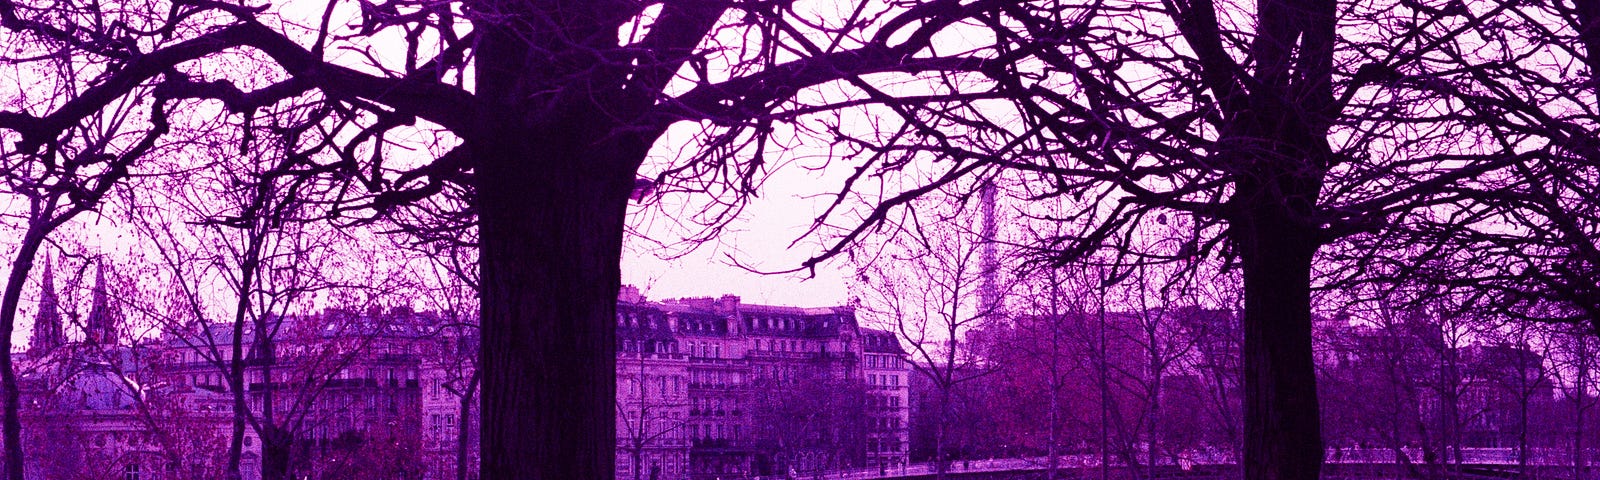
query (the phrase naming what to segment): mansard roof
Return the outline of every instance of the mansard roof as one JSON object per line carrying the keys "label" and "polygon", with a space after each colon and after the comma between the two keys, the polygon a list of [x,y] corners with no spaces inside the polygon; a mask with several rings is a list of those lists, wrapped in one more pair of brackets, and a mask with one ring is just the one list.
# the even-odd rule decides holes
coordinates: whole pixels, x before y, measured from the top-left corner
{"label": "mansard roof", "polygon": [[870,353],[879,353],[901,355],[907,354],[902,347],[897,336],[893,333],[888,331],[868,328],[861,328],[862,340],[862,346],[864,351]]}
{"label": "mansard roof", "polygon": [[738,334],[806,338],[832,337],[857,328],[853,307],[800,307],[740,304],[737,297],[725,296],[718,299],[704,298],[674,299],[661,302],[631,301],[619,301],[617,305],[618,338],[629,340],[662,340],[682,335],[718,337]]}

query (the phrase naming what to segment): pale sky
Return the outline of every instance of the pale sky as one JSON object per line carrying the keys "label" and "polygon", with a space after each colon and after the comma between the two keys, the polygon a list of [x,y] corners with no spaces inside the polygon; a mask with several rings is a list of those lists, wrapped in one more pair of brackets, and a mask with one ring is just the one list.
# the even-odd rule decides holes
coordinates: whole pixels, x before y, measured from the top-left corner
{"label": "pale sky", "polygon": [[[716,240],[700,246],[681,258],[663,259],[665,253],[653,244],[632,236],[626,239],[622,261],[622,283],[637,286],[651,300],[688,297],[716,297],[728,294],[740,296],[742,302],[805,307],[844,305],[851,298],[846,285],[850,267],[837,260],[819,267],[813,279],[804,274],[762,275],[736,266],[730,256],[750,267],[768,271],[791,270],[821,249],[816,238],[811,236],[792,246],[826,204],[826,199],[808,198],[836,187],[844,169],[834,168],[810,171],[802,167],[826,154],[826,148],[792,143],[777,156],[797,163],[779,167],[760,189],[760,194]],[[658,215],[641,214],[638,202],[631,205],[630,224],[640,232],[671,243],[687,234]],[[653,161],[665,161],[684,151],[684,145],[696,127],[688,124],[676,126],[656,147],[651,156]]]}
{"label": "pale sky", "polygon": [[[674,260],[664,260],[649,254],[625,253],[622,263],[624,284],[637,286],[651,300],[687,297],[716,297],[728,294],[740,296],[741,302],[806,307],[832,306],[847,303],[849,296],[845,282],[845,274],[840,268],[819,268],[815,278],[805,279],[805,275],[763,275],[750,272],[730,264],[723,254],[732,252],[744,259],[771,259],[763,263],[775,269],[794,267],[802,257],[793,250],[785,250],[787,241],[751,233],[742,233],[721,241],[721,245],[703,247],[685,257]],[[778,258],[795,259],[787,264],[781,263]],[[637,247],[638,242],[631,242],[630,251]]]}

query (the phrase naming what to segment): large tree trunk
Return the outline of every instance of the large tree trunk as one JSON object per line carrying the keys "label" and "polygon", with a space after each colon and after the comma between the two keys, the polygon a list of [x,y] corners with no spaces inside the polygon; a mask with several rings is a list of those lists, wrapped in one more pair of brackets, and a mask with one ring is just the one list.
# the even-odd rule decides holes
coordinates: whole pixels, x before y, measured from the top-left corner
{"label": "large tree trunk", "polygon": [[[615,303],[620,284],[620,257],[626,204],[631,191],[637,160],[628,165],[602,148],[580,140],[598,137],[593,133],[558,129],[533,133],[507,129],[469,144],[477,167],[477,206],[480,220],[482,293],[482,478],[526,480],[603,479],[613,478],[615,442]],[[529,137],[552,140],[540,144]]]}
{"label": "large tree trunk", "polygon": [[1311,261],[1318,247],[1313,231],[1298,222],[1286,200],[1244,183],[1238,194],[1263,204],[1246,214],[1234,226],[1234,236],[1242,262],[1245,292],[1243,360],[1244,364],[1245,438],[1244,468],[1246,480],[1318,480],[1322,465],[1323,455],[1311,333],[1310,294]]}
{"label": "large tree trunk", "polygon": [[[616,446],[615,403],[615,307],[620,284],[620,258],[626,211],[640,163],[665,126],[643,127],[639,117],[657,98],[627,87],[627,67],[582,55],[550,54],[615,43],[615,29],[606,17],[625,11],[622,3],[573,2],[565,5],[558,19],[535,10],[554,7],[509,0],[485,4],[510,20],[487,19],[476,22],[475,81],[480,111],[472,130],[462,134],[474,168],[475,208],[479,223],[481,292],[481,478],[485,480],[613,479]],[[562,31],[527,26],[533,19],[555,21]]]}

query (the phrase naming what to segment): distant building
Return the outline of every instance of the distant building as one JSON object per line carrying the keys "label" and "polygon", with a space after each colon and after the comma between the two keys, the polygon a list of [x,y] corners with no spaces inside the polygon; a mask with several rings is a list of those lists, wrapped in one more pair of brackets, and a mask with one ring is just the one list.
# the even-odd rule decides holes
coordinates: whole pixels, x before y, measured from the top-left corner
{"label": "distant building", "polygon": [[631,287],[624,287],[618,306],[618,421],[617,477],[621,479],[712,479],[904,464],[907,438],[906,358],[889,333],[861,328],[849,307],[804,308],[742,304],[738,297],[698,298],[648,302]]}
{"label": "distant building", "polygon": [[96,265],[96,283],[92,286],[91,307],[81,339],[69,338],[53,274],[53,264],[46,263],[42,279],[42,291],[28,349],[16,358],[25,450],[28,462],[24,467],[26,479],[112,478],[145,480],[163,475],[179,478],[207,478],[215,475],[217,439],[230,418],[201,399],[187,398],[161,383],[157,361],[163,350],[147,343],[121,341],[118,335],[123,319],[119,309],[107,297],[104,265]]}
{"label": "distant building", "polygon": [[[455,480],[458,464],[469,465],[467,479],[477,479],[476,471],[472,467],[479,464],[479,431],[481,412],[477,386],[482,380],[475,380],[479,339],[476,328],[459,321],[453,322],[446,321],[437,331],[418,345],[421,358],[420,369],[424,464],[427,470],[425,478],[431,480]],[[470,402],[462,403],[470,390]]]}
{"label": "distant building", "polygon": [[[175,478],[223,478],[234,425],[233,351],[243,354],[240,388],[250,413],[241,439],[241,480],[258,479],[263,468],[282,468],[296,478],[456,479],[457,464],[478,465],[479,414],[475,374],[479,336],[472,322],[404,308],[360,311],[333,309],[314,314],[271,317],[237,326],[227,321],[170,326],[151,339],[123,335],[119,304],[105,293],[105,272],[99,271],[81,337],[70,337],[50,265],[46,265],[32,343],[19,357],[30,479],[101,478],[140,480]],[[908,364],[892,333],[860,328],[850,307],[804,308],[742,304],[737,296],[650,302],[628,287],[618,301],[617,410],[617,474],[620,479],[699,480],[905,464],[908,447]]]}
{"label": "distant building", "polygon": [[[429,341],[436,336],[438,320],[435,316],[396,309],[388,311],[329,310],[318,314],[271,318],[260,323],[273,333],[263,338],[254,322],[241,328],[240,345],[246,356],[242,385],[252,418],[244,440],[246,454],[268,465],[277,460],[294,475],[318,478],[356,471],[398,478],[420,477],[423,470],[423,442],[430,431],[424,430],[421,373]],[[232,365],[234,337],[231,323],[164,332],[159,341],[167,353],[161,370],[167,383],[180,388],[189,387],[194,395],[232,397],[229,378],[222,366]]]}
{"label": "distant building", "polygon": [[1557,411],[1555,378],[1543,357],[1529,345],[1496,338],[1496,332],[1465,329],[1460,322],[1445,321],[1417,312],[1400,312],[1382,322],[1356,322],[1344,315],[1316,322],[1318,376],[1324,415],[1324,433],[1331,448],[1389,448],[1396,444],[1424,448],[1424,456],[1415,462],[1457,460],[1463,449],[1519,449],[1524,443],[1531,450],[1564,445],[1570,440],[1547,434],[1548,425],[1560,424],[1547,417]]}
{"label": "distant building", "polygon": [[906,354],[894,333],[865,329],[862,336],[864,363],[863,374],[869,389],[870,416],[872,425],[870,430],[867,449],[868,467],[893,468],[907,463],[910,450],[910,387],[912,374],[906,362]]}

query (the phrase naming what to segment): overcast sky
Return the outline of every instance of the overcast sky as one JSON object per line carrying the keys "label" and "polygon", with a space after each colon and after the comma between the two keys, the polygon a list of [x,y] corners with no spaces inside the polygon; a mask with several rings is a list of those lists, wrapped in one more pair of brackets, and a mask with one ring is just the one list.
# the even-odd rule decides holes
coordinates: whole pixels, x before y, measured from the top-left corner
{"label": "overcast sky", "polygon": [[[802,167],[821,160],[827,149],[792,142],[778,157],[795,162],[776,169],[760,190],[760,194],[718,238],[677,259],[662,259],[675,252],[664,251],[652,242],[631,235],[626,241],[622,262],[622,283],[637,286],[652,300],[688,297],[716,297],[728,294],[740,296],[743,302],[808,307],[842,305],[850,298],[846,284],[850,267],[841,261],[830,262],[817,269],[814,278],[804,274],[763,275],[735,266],[732,260],[765,271],[792,270],[820,250],[817,238],[807,238],[791,247],[826,205],[826,199],[815,196],[838,184],[843,168],[811,170]],[[630,223],[637,232],[669,243],[682,238],[687,232],[662,217],[659,212],[640,212],[641,206],[634,202]],[[681,155],[695,125],[678,125],[657,146],[650,156],[657,162]]]}

